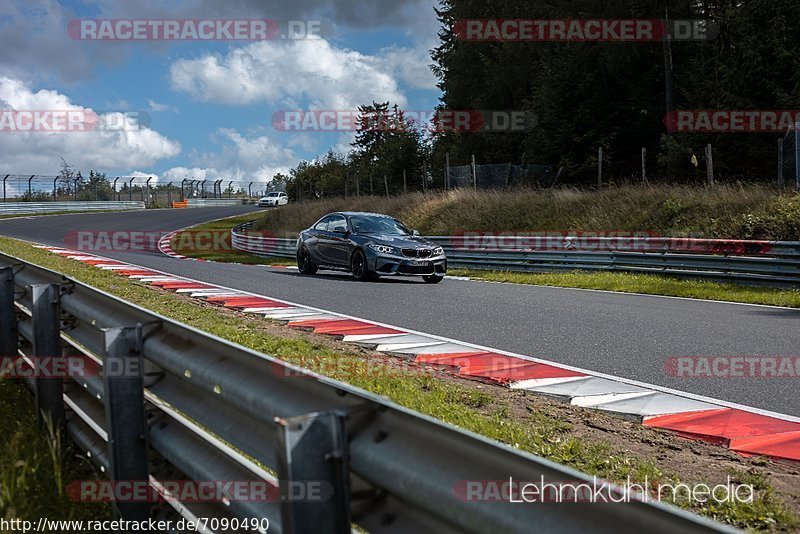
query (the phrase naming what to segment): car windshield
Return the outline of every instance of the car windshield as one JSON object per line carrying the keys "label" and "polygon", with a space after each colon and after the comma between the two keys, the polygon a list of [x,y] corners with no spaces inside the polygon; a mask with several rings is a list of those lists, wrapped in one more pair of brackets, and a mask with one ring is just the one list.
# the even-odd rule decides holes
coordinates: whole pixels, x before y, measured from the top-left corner
{"label": "car windshield", "polygon": [[270,197],[276,197],[280,196],[280,193],[271,193],[266,196]]}
{"label": "car windshield", "polygon": [[406,235],[411,235],[412,233],[407,227],[398,221],[390,217],[368,216],[358,215],[350,217],[351,227],[355,233],[364,234]]}

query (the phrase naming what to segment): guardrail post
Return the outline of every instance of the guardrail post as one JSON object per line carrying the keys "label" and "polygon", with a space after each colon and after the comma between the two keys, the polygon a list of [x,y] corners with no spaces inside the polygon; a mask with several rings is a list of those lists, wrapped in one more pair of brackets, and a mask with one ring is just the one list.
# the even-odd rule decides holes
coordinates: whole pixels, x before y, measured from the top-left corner
{"label": "guardrail post", "polygon": [[0,357],[16,359],[18,347],[18,336],[16,315],[16,311],[14,301],[14,276],[13,267],[4,267],[0,269],[0,326]]}
{"label": "guardrail post", "polygon": [[35,391],[37,413],[40,423],[44,415],[49,417],[55,429],[61,428],[65,422],[65,413],[63,401],[63,377],[58,376],[52,377],[38,376],[38,370],[46,361],[50,361],[53,365],[45,365],[43,369],[61,369],[63,360],[60,333],[60,286],[56,284],[35,284],[28,286],[32,300],[33,356],[34,363]]}
{"label": "guardrail post", "polygon": [[[148,466],[145,411],[144,406],[144,384],[141,353],[141,324],[134,327],[111,328],[104,330],[105,356],[103,367],[106,430],[108,434],[109,478],[111,482],[124,481],[145,484],[148,479]],[[115,517],[133,521],[147,520],[150,513],[150,504],[145,501],[133,501],[115,498],[113,505]],[[118,492],[114,486],[114,496]]]}
{"label": "guardrail post", "polygon": [[349,468],[348,445],[345,424],[346,414],[339,411],[328,411],[275,420],[279,427],[277,442],[278,474],[281,498],[281,530],[287,534],[321,531],[344,534],[351,531]]}

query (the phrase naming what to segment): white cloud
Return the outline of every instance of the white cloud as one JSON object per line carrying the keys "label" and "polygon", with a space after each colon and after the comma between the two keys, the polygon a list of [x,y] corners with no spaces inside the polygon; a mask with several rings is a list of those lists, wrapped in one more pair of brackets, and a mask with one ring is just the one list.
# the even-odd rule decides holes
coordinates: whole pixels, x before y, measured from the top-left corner
{"label": "white cloud", "polygon": [[433,62],[426,46],[421,45],[414,48],[409,48],[393,46],[381,50],[373,60],[375,65],[383,71],[393,73],[397,79],[402,81],[410,87],[420,89],[437,90],[437,79],[429,67]]}
{"label": "white cloud", "polygon": [[[104,171],[149,166],[161,159],[175,156],[181,152],[180,144],[139,123],[135,115],[127,115],[123,113],[97,114],[97,127],[89,131],[22,131],[6,128],[0,132],[0,160],[7,173],[57,174],[62,156],[74,169]],[[67,96],[56,91],[43,89],[34,92],[28,84],[13,78],[0,76],[0,110],[6,110],[6,117],[12,116],[7,110],[75,112],[82,117],[91,117],[94,113],[91,109],[72,103]]]}
{"label": "white cloud", "polygon": [[179,182],[184,179],[207,180],[232,180],[240,182],[270,182],[277,173],[288,173],[291,167],[295,166],[299,159],[291,149],[281,146],[268,136],[259,136],[247,137],[233,129],[223,128],[216,131],[211,138],[222,146],[219,152],[195,154],[192,158],[196,166],[190,167],[181,166],[172,168],[162,173],[161,180]]}
{"label": "white cloud", "polygon": [[187,93],[200,100],[229,104],[248,104],[256,102],[280,102],[285,105],[295,105],[301,99],[307,101],[308,107],[319,109],[354,109],[359,105],[374,101],[391,101],[405,107],[407,101],[391,71],[382,60],[351,50],[337,48],[321,38],[286,42],[268,41],[250,44],[230,51],[226,56],[207,55],[197,59],[175,61],[170,70],[170,79],[173,88]]}
{"label": "white cloud", "polygon": [[167,104],[163,104],[150,99],[146,101],[148,102],[149,110],[155,112],[162,112],[166,111],[177,112],[177,108],[174,107]]}

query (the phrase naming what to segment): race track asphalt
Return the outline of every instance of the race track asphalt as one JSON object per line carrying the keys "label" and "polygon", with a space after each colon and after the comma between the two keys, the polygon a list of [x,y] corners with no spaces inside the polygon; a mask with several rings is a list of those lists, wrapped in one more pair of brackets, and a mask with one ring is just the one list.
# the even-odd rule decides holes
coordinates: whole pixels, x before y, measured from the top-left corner
{"label": "race track asphalt", "polygon": [[[180,260],[152,251],[101,251],[97,254],[175,274],[398,326],[504,350],[776,412],[800,416],[799,378],[677,378],[664,371],[667,359],[677,356],[800,356],[800,310],[785,309],[624,294],[446,279],[435,287],[412,279],[392,278],[373,283],[360,283],[343,274],[325,273],[306,278],[293,271],[254,266]],[[232,207],[65,215],[0,220],[0,235],[56,246],[68,246],[71,231],[169,231],[213,219],[255,211],[249,207]]]}

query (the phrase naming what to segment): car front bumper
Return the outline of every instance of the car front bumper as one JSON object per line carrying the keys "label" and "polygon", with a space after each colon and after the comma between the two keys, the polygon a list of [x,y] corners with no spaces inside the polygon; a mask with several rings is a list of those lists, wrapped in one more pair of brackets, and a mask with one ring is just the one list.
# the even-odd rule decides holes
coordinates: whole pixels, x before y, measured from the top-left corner
{"label": "car front bumper", "polygon": [[369,269],[379,275],[429,276],[435,275],[444,276],[447,270],[447,260],[445,256],[441,256],[421,259],[400,257],[378,254],[373,252],[368,260]]}

